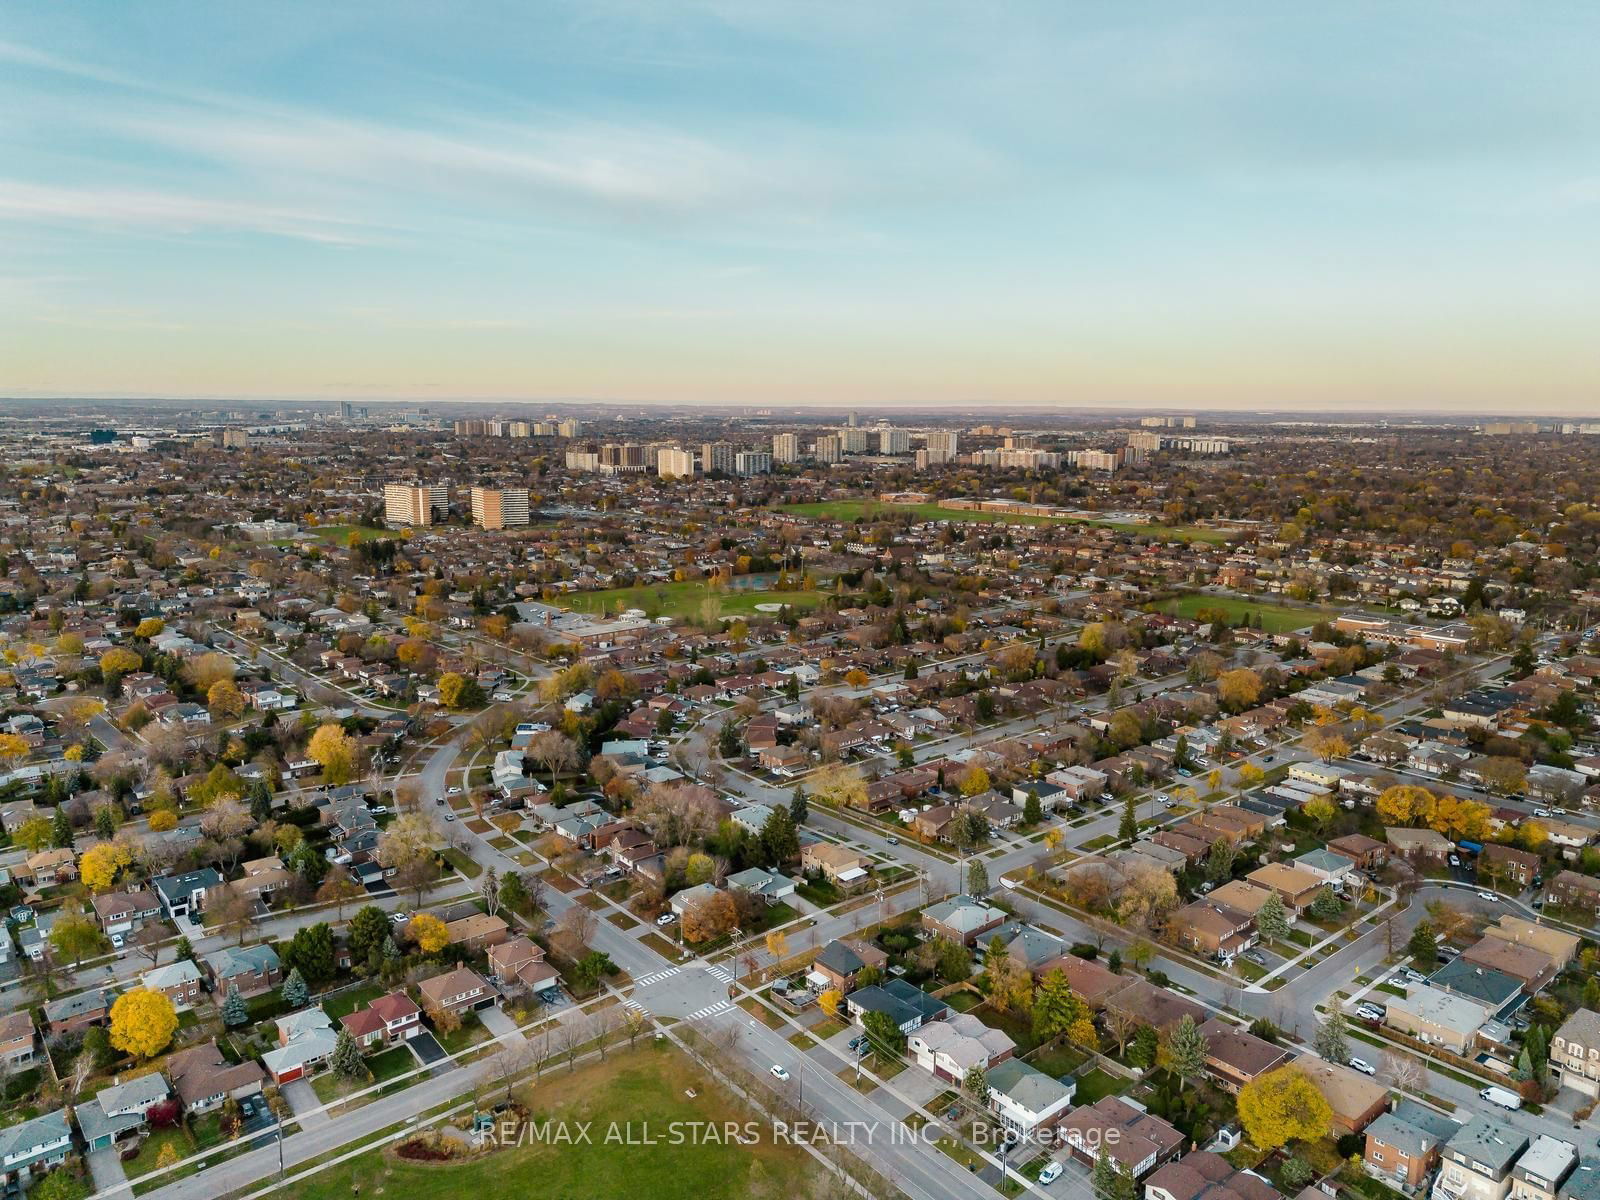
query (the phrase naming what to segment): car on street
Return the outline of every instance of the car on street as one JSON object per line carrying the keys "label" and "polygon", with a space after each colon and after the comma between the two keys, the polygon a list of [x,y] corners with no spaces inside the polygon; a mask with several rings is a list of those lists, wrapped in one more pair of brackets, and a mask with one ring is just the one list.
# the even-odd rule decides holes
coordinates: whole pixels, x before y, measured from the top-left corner
{"label": "car on street", "polygon": [[896,837],[890,837],[885,840],[888,845],[899,845],[901,841]]}
{"label": "car on street", "polygon": [[1369,1076],[1373,1076],[1377,1073],[1375,1067],[1363,1059],[1354,1057],[1349,1060],[1347,1065],[1353,1069]]}
{"label": "car on street", "polygon": [[441,796],[437,797],[435,801],[436,805],[443,806],[445,802],[445,798]]}
{"label": "car on street", "polygon": [[1384,1014],[1381,1010],[1370,1004],[1363,1004],[1355,1010],[1355,1015],[1362,1020],[1373,1021],[1382,1021]]}
{"label": "car on street", "polygon": [[457,819],[455,813],[451,812],[447,812],[444,818],[446,822],[453,822]]}
{"label": "car on street", "polygon": [[1052,1161],[1045,1166],[1038,1176],[1038,1182],[1043,1185],[1048,1185],[1060,1177],[1064,1169],[1063,1164],[1058,1161]]}
{"label": "car on street", "polygon": [[770,1069],[770,1073],[777,1079],[781,1081],[788,1081],[790,1077],[789,1073],[783,1066],[774,1064]]}
{"label": "car on street", "polygon": [[1479,899],[1489,902],[1496,902],[1499,898],[1495,893],[1487,891],[1481,891],[1477,894]]}
{"label": "car on street", "polygon": [[1542,818],[1552,816],[1550,810],[1543,808],[1537,808],[1533,810],[1533,816]]}
{"label": "car on street", "polygon": [[410,914],[403,910],[397,910],[389,914],[389,918],[392,923],[399,925],[405,924],[409,920]]}

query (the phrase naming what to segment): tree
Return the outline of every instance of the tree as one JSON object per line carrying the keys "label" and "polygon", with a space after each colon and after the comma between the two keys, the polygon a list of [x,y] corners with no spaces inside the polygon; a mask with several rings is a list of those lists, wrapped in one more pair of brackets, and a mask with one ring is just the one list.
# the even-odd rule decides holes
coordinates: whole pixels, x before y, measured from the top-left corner
{"label": "tree", "polygon": [[23,822],[16,831],[14,841],[31,855],[51,846],[54,840],[54,830],[52,820],[41,815],[36,815]]}
{"label": "tree", "polygon": [[58,805],[54,813],[52,824],[52,841],[55,848],[71,848],[73,844],[73,834],[70,822],[64,805]]}
{"label": "tree", "polygon": [[249,1020],[249,1010],[236,984],[230,984],[221,1011],[225,1026],[232,1028],[246,1024]]}
{"label": "tree", "polygon": [[1171,1033],[1167,1046],[1168,1063],[1171,1071],[1180,1080],[1180,1089],[1204,1074],[1209,1047],[1207,1040],[1191,1015],[1185,1015]]}
{"label": "tree", "polygon": [[141,669],[144,662],[138,653],[122,647],[115,647],[103,653],[99,659],[101,671],[109,686],[127,673]]}
{"label": "tree", "polygon": [[1256,704],[1262,692],[1262,680],[1256,672],[1246,667],[1222,672],[1216,679],[1219,700],[1227,707],[1237,712]]}
{"label": "tree", "polygon": [[983,897],[988,893],[990,886],[989,878],[986,866],[980,858],[974,858],[969,861],[967,869],[967,886],[968,894],[975,897]]}
{"label": "tree", "polygon": [[169,832],[177,827],[177,814],[169,808],[158,808],[151,812],[149,819],[149,827],[152,832]]}
{"label": "tree", "polygon": [[339,724],[329,723],[319,726],[307,746],[307,755],[321,766],[325,783],[336,786],[348,783],[354,778],[357,756],[357,749],[355,743]]}
{"label": "tree", "polygon": [[292,967],[289,975],[282,986],[281,993],[284,1003],[292,1009],[302,1008],[309,1001],[309,989],[299,967]]}
{"label": "tree", "polygon": [[1214,883],[1220,883],[1230,878],[1237,858],[1237,850],[1226,838],[1218,838],[1211,846],[1206,858],[1204,871],[1206,879]]}
{"label": "tree", "polygon": [[315,898],[319,903],[336,905],[337,918],[342,920],[343,909],[346,903],[365,894],[365,890],[355,879],[345,866],[335,864],[330,870],[315,894]]}
{"label": "tree", "polygon": [[149,1059],[167,1048],[178,1026],[178,1018],[172,1002],[164,992],[148,988],[136,988],[124,993],[113,1003],[110,1014],[110,1041],[112,1046],[139,1059]]}
{"label": "tree", "polygon": [[1035,991],[1032,1009],[1033,1032],[1041,1040],[1046,1040],[1067,1032],[1083,1010],[1083,1003],[1072,991],[1064,970],[1055,967],[1044,975]]}
{"label": "tree", "polygon": [[1318,892],[1307,909],[1308,914],[1313,920],[1328,921],[1336,918],[1344,911],[1344,904],[1337,896],[1330,885],[1325,885]]}
{"label": "tree", "polygon": [[1257,913],[1257,927],[1263,939],[1270,942],[1281,943],[1290,937],[1290,925],[1286,909],[1280,896],[1274,891],[1262,904]]}
{"label": "tree", "polygon": [[520,873],[513,871],[508,871],[500,878],[499,895],[501,905],[515,912],[522,913],[530,900],[529,892]]}
{"label": "tree", "polygon": [[1379,821],[1385,825],[1407,826],[1419,820],[1425,821],[1431,816],[1434,805],[1434,796],[1426,789],[1418,786],[1401,784],[1388,788],[1377,797],[1375,808]]}
{"label": "tree", "polygon": [[1325,834],[1328,827],[1337,816],[1337,808],[1331,797],[1319,796],[1305,802],[1302,806],[1302,810],[1306,817],[1315,823],[1319,833]]}
{"label": "tree", "polygon": [[1350,1057],[1347,1039],[1346,1023],[1342,1014],[1335,1008],[1330,1008],[1328,1015],[1318,1024],[1313,1043],[1313,1049],[1319,1057],[1342,1065],[1348,1062]]}
{"label": "tree", "polygon": [[1332,1113],[1328,1102],[1310,1078],[1294,1065],[1286,1065],[1257,1078],[1243,1087],[1237,1095],[1237,1110],[1246,1133],[1257,1148],[1264,1150],[1277,1149],[1292,1140],[1314,1141],[1327,1135],[1332,1125]]}
{"label": "tree", "polygon": [[62,912],[51,927],[49,937],[50,946],[58,958],[71,961],[75,969],[87,957],[109,949],[109,943],[95,920],[82,910]]}
{"label": "tree", "polygon": [[446,925],[438,917],[424,913],[419,913],[411,918],[406,927],[407,936],[425,953],[434,954],[443,949],[449,943],[449,934]]}
{"label": "tree", "polygon": [[809,814],[809,807],[805,789],[801,786],[797,786],[792,796],[789,808],[791,820],[796,827],[804,826]]}
{"label": "tree", "polygon": [[1139,1193],[1137,1184],[1131,1171],[1109,1153],[1100,1153],[1091,1172],[1091,1184],[1096,1200],[1136,1200]]}
{"label": "tree", "polygon": [[1345,737],[1332,727],[1318,727],[1308,732],[1303,739],[1306,749],[1326,763],[1349,754],[1350,747]]}
{"label": "tree", "polygon": [[348,1029],[341,1026],[336,1037],[335,1045],[331,1059],[331,1067],[337,1075],[347,1079],[361,1079],[367,1077],[368,1071],[358,1046]]}
{"label": "tree", "polygon": [[823,1012],[831,1018],[837,1018],[843,999],[843,992],[836,988],[830,988],[823,991],[818,998],[819,1005]]}
{"label": "tree", "polygon": [[132,856],[126,845],[113,841],[103,841],[91,847],[81,855],[79,864],[81,881],[93,892],[100,893],[108,891],[114,886],[119,874],[132,863]]}
{"label": "tree", "polygon": [[1523,792],[1527,782],[1527,770],[1519,759],[1507,756],[1492,756],[1477,764],[1476,769],[1482,782],[1490,791],[1502,795],[1513,795]]}
{"label": "tree", "polygon": [[390,922],[382,909],[369,904],[358,910],[351,921],[348,932],[348,942],[353,961],[358,964],[367,962],[374,951],[379,949],[390,932]]}
{"label": "tree", "polygon": [[864,808],[868,804],[865,780],[857,768],[835,763],[824,767],[810,777],[810,795],[824,804],[834,807],[847,807]]}
{"label": "tree", "polygon": [[779,866],[799,856],[800,848],[798,833],[791,815],[785,807],[774,807],[764,823],[761,834],[761,845],[767,860],[772,866]]}
{"label": "tree", "polygon": [[719,890],[688,909],[681,917],[681,935],[686,942],[701,942],[717,937],[731,929],[737,921],[737,912],[732,898],[727,892]]}
{"label": "tree", "polygon": [[963,1089],[979,1104],[987,1107],[990,1095],[986,1072],[982,1066],[975,1065],[967,1070],[963,1076],[962,1085]]}
{"label": "tree", "polygon": [[1123,811],[1118,830],[1118,839],[1125,842],[1131,842],[1137,837],[1137,821],[1133,794],[1131,792],[1125,799]]}
{"label": "tree", "polygon": [[768,955],[772,958],[775,964],[783,962],[788,956],[788,945],[787,936],[780,930],[773,930],[766,933],[765,944]]}
{"label": "tree", "polygon": [[1041,803],[1036,793],[1030,790],[1026,795],[1023,808],[1023,823],[1034,826],[1043,820],[1043,811]]}
{"label": "tree", "polygon": [[292,968],[298,969],[309,985],[319,987],[331,982],[335,976],[334,943],[331,928],[325,921],[299,929],[282,953],[282,961]]}
{"label": "tree", "polygon": [[870,1045],[881,1056],[888,1058],[897,1058],[904,1054],[906,1040],[904,1034],[892,1018],[886,1013],[874,1011],[866,1013],[863,1019],[863,1026]]}
{"label": "tree", "polygon": [[241,947],[245,934],[253,922],[255,903],[250,896],[231,887],[224,886],[217,897],[210,904],[207,911],[219,929],[225,933],[237,934]]}
{"label": "tree", "polygon": [[239,717],[243,713],[246,699],[232,680],[220,680],[210,686],[206,694],[208,709],[213,720],[223,720]]}

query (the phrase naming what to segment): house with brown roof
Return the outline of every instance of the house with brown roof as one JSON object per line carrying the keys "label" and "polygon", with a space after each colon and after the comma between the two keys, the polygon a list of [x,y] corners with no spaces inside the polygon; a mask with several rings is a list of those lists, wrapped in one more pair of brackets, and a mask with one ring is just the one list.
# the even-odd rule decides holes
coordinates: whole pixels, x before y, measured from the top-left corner
{"label": "house with brown roof", "polygon": [[1200,1032],[1206,1037],[1209,1048],[1206,1061],[1207,1070],[1222,1088],[1232,1093],[1264,1074],[1291,1060],[1291,1052],[1218,1017],[1214,1017],[1201,1026]]}
{"label": "house with brown roof", "polygon": [[1303,868],[1280,863],[1269,863],[1250,872],[1246,877],[1252,882],[1276,891],[1292,917],[1297,916],[1314,901],[1324,884],[1323,880],[1314,873]]}
{"label": "house with brown roof", "polygon": [[35,1053],[35,1028],[31,1016],[25,1009],[0,1017],[0,1060],[14,1067],[25,1066],[33,1061]]}
{"label": "house with brown roof", "polygon": [[146,922],[158,919],[160,915],[160,904],[155,894],[146,888],[132,891],[114,892],[93,896],[91,902],[103,932],[108,936],[119,934],[125,937],[143,926]]}
{"label": "house with brown roof", "polygon": [[1223,884],[1210,893],[1209,899],[1256,918],[1261,908],[1275,892],[1269,888],[1245,879],[1236,879]]}
{"label": "house with brown roof", "polygon": [[866,855],[831,842],[819,841],[801,847],[800,864],[802,874],[820,873],[832,883],[848,888],[864,885],[868,881],[871,861]]}
{"label": "house with brown roof", "polygon": [[482,913],[474,913],[445,924],[450,943],[475,950],[498,944],[509,937],[509,926],[501,916]]}
{"label": "house with brown roof", "polygon": [[1360,1133],[1386,1109],[1389,1097],[1388,1089],[1367,1076],[1348,1067],[1325,1060],[1311,1054],[1303,1054],[1292,1063],[1293,1068],[1301,1071],[1317,1086],[1331,1107],[1335,1131],[1342,1134]]}
{"label": "house with brown roof", "polygon": [[1090,1166],[1106,1155],[1137,1179],[1177,1156],[1186,1141],[1185,1136],[1168,1122],[1111,1094],[1092,1104],[1075,1109],[1059,1124],[1073,1157]]}
{"label": "house with brown roof", "polygon": [[1259,838],[1267,826],[1267,817],[1229,804],[1219,804],[1194,815],[1190,821],[1213,837],[1222,837],[1234,844]]}
{"label": "house with brown roof", "polygon": [[1505,844],[1491,842],[1484,846],[1479,858],[1479,871],[1497,881],[1514,883],[1521,887],[1531,886],[1533,879],[1541,873],[1542,863],[1540,856]]}
{"label": "house with brown roof", "polygon": [[418,986],[424,1009],[429,1013],[450,1011],[458,1014],[492,1006],[498,995],[494,987],[472,970],[459,963],[455,968],[422,981]]}
{"label": "house with brown roof", "polygon": [[1230,959],[1256,943],[1255,917],[1209,898],[1203,898],[1176,910],[1168,920],[1168,935],[1178,946],[1206,956]]}
{"label": "house with brown roof", "polygon": [[1158,987],[1142,977],[1133,977],[1120,989],[1105,999],[1105,1008],[1158,1030],[1167,1029],[1178,1024],[1185,1015],[1193,1018],[1197,1024],[1203,1023],[1208,1015],[1205,1009],[1197,1003],[1164,988]]}
{"label": "house with brown roof", "polygon": [[1582,942],[1580,936],[1510,914],[1501,916],[1498,922],[1485,928],[1484,935],[1527,946],[1545,953],[1562,969],[1568,968],[1577,955]]}
{"label": "house with brown roof", "polygon": [[171,1054],[166,1062],[165,1073],[179,1099],[189,1113],[205,1112],[220,1106],[229,1098],[239,1099],[260,1093],[265,1076],[263,1068],[252,1059],[234,1065],[226,1059],[214,1040]]}
{"label": "house with brown roof", "polygon": [[1283,1200],[1281,1194],[1262,1177],[1250,1171],[1235,1167],[1219,1155],[1209,1151],[1193,1150],[1182,1157],[1160,1167],[1145,1180],[1143,1192],[1145,1200]]}
{"label": "house with brown roof", "polygon": [[1545,882],[1545,902],[1600,916],[1600,879],[1564,869]]}
{"label": "house with brown roof", "polygon": [[1332,839],[1328,843],[1328,848],[1352,860],[1358,869],[1371,871],[1383,866],[1388,862],[1389,848],[1387,843],[1356,833]]}
{"label": "house with brown roof", "polygon": [[54,886],[77,879],[77,865],[76,852],[70,848],[53,848],[39,851],[29,857],[22,863],[11,868],[12,876],[18,883],[30,885],[35,888]]}
{"label": "house with brown roof", "polygon": [[537,994],[560,989],[560,973],[546,960],[544,950],[525,936],[520,935],[490,946],[488,950],[488,967],[491,977],[503,991],[514,992],[520,987]]}
{"label": "house with brown roof", "polygon": [[1542,989],[1555,977],[1559,970],[1558,964],[1547,954],[1532,947],[1494,937],[1486,936],[1460,954],[1462,960],[1487,969],[1498,971],[1520,981],[1524,991],[1531,995]]}
{"label": "house with brown roof", "polygon": [[422,1032],[421,1009],[403,990],[398,989],[369,1001],[365,1007],[347,1014],[341,1018],[341,1024],[363,1050],[378,1045],[393,1045],[414,1037]]}

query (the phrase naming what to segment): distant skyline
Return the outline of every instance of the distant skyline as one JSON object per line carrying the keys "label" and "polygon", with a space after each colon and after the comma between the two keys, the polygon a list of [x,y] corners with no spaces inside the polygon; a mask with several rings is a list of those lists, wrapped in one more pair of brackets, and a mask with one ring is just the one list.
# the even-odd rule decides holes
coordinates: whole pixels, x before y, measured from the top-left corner
{"label": "distant skyline", "polygon": [[1593,68],[1600,9],[1579,3],[1124,4],[584,0],[576,3],[84,4],[9,6],[0,29],[0,395],[545,402],[859,406],[870,410],[995,406],[1600,416],[1600,83]]}

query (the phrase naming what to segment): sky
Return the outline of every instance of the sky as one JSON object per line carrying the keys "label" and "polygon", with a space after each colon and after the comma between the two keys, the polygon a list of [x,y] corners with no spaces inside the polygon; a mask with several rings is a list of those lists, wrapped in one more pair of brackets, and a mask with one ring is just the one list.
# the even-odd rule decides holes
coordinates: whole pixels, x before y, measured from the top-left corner
{"label": "sky", "polygon": [[1600,4],[1471,0],[1313,4],[854,0],[613,0],[427,3],[97,1],[48,5],[0,0],[0,395],[569,399],[685,404],[1031,405],[1600,414],[1600,135]]}

